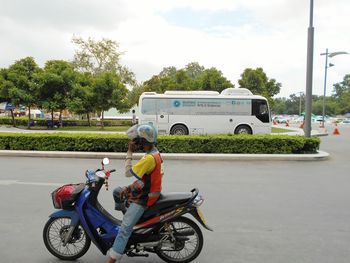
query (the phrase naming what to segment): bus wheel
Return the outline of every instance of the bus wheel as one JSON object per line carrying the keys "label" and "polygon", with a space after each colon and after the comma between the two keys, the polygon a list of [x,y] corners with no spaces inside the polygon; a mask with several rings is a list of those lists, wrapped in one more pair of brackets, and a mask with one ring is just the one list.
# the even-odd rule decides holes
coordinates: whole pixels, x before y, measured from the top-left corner
{"label": "bus wheel", "polygon": [[235,132],[233,133],[238,134],[252,134],[252,129],[247,125],[239,125],[235,130]]}
{"label": "bus wheel", "polygon": [[186,126],[181,124],[177,124],[175,125],[171,128],[170,133],[172,135],[187,135],[189,134],[188,130]]}

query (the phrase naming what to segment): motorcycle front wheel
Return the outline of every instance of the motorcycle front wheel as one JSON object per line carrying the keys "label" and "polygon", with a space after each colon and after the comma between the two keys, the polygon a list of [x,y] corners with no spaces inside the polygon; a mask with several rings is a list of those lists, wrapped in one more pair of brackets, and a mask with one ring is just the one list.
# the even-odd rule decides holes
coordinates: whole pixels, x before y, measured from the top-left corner
{"label": "motorcycle front wheel", "polygon": [[84,229],[79,225],[75,228],[68,243],[64,247],[63,243],[64,239],[70,228],[71,219],[67,217],[62,217],[60,218],[50,218],[46,224],[43,230],[43,237],[44,243],[49,252],[58,258],[62,260],[73,260],[77,259],[81,257],[87,252],[89,248],[91,243],[91,239],[87,235]]}
{"label": "motorcycle front wheel", "polygon": [[188,263],[192,261],[197,258],[201,251],[203,246],[203,236],[201,231],[197,224],[191,220],[185,217],[179,217],[168,222],[163,226],[160,233],[163,237],[164,242],[161,246],[155,249],[158,256],[163,260],[169,263]]}

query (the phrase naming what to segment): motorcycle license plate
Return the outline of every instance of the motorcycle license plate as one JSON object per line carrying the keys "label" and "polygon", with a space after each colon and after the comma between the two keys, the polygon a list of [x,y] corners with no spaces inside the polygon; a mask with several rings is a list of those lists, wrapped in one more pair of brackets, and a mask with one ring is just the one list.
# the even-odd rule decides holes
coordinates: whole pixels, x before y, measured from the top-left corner
{"label": "motorcycle license plate", "polygon": [[199,208],[197,208],[197,212],[200,218],[205,225],[206,223],[206,222],[204,218],[204,216],[202,212]]}

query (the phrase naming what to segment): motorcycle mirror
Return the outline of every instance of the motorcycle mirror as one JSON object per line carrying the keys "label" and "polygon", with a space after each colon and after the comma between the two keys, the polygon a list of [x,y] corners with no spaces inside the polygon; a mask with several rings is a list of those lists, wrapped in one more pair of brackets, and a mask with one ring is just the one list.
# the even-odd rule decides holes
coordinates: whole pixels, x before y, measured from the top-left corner
{"label": "motorcycle mirror", "polygon": [[103,166],[104,165],[108,165],[110,163],[109,158],[105,157],[102,161]]}

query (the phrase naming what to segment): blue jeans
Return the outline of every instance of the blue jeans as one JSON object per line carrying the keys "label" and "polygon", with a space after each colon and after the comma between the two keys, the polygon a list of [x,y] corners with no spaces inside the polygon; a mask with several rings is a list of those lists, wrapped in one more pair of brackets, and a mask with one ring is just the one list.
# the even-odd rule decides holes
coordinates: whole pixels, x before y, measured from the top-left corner
{"label": "blue jeans", "polygon": [[135,203],[131,203],[129,207],[127,209],[125,214],[117,236],[112,247],[113,251],[117,253],[117,257],[121,258],[123,254],[128,241],[133,231],[133,228],[142,216],[145,210],[145,208],[144,207],[140,205]]}

